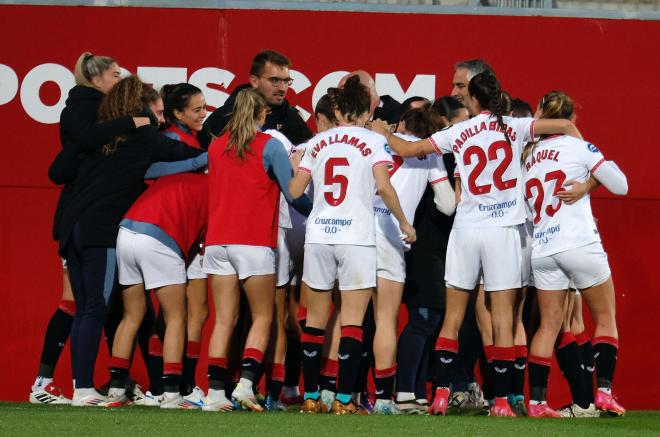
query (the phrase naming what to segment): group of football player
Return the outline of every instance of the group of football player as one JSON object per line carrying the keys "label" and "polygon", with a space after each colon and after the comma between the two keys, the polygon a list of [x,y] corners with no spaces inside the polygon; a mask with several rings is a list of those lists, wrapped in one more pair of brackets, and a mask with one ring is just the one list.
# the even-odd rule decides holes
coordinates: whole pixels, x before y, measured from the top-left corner
{"label": "group of football player", "polygon": [[[456,63],[451,95],[431,101],[417,96],[402,102],[377,94],[372,76],[361,70],[346,75],[318,101],[315,110],[317,133],[313,134],[285,97],[291,82],[289,58],[271,49],[254,56],[247,83],[238,87],[223,105],[208,116],[202,90],[188,83],[168,85],[158,92],[135,76],[122,78],[116,60],[86,52],[76,62],[76,86],[71,90],[59,124],[62,149],[49,169],[50,179],[63,186],[53,229],[64,263],[64,293],[47,329],[38,374],[30,393],[31,403],[113,407],[129,404],[209,411],[285,411],[294,403],[304,413],[363,414],[446,414],[449,409],[477,408],[493,416],[590,417],[625,414],[612,392],[618,344],[612,276],[590,206],[589,192],[601,185],[618,196],[627,194],[626,176],[575,127],[575,102],[560,90],[545,94],[535,109],[505,92],[492,68],[481,59]],[[546,394],[553,353],[571,389],[572,403],[558,411],[547,405]],[[64,343],[70,335],[74,396],[67,399],[53,384],[54,370]],[[201,389],[195,377],[211,294],[215,318],[207,350],[208,391]],[[94,384],[94,367],[103,330],[110,350],[109,383],[97,390]],[[149,389],[145,394],[129,375],[137,342],[149,373]],[[594,320],[595,332],[587,334],[582,317],[582,301]],[[419,286],[428,288],[426,303],[405,297]],[[406,302],[408,322],[399,337],[401,302]],[[530,393],[525,403],[525,375]],[[426,280],[440,271],[439,281]],[[478,360],[481,379],[474,376]]]}

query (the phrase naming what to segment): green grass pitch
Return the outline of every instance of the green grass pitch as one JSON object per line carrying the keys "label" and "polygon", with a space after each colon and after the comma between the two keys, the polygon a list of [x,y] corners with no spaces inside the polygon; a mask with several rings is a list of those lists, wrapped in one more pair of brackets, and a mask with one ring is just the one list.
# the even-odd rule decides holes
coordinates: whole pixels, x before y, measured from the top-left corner
{"label": "green grass pitch", "polygon": [[142,407],[126,407],[108,410],[97,408],[76,408],[65,406],[41,406],[24,403],[0,403],[0,436],[26,435],[31,436],[48,436],[59,435],[82,436],[128,435],[199,437],[216,436],[282,436],[291,437],[298,436],[313,437],[330,435],[339,437],[356,435],[365,436],[479,436],[498,437],[512,435],[523,437],[528,435],[559,436],[660,436],[660,412],[640,411],[629,412],[624,418],[609,418],[564,420],[519,418],[513,419],[492,418],[481,416],[452,416],[442,417],[420,416],[366,416],[338,417],[330,415],[303,415],[294,411],[262,414],[241,412],[227,413],[203,413],[199,411],[161,410]]}

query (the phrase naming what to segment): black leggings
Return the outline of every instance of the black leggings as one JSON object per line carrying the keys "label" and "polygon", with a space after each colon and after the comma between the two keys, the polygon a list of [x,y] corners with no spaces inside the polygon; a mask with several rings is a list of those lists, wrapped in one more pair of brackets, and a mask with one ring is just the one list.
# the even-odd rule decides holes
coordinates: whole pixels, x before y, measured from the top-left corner
{"label": "black leggings", "polygon": [[430,352],[435,343],[436,337],[444,317],[444,311],[430,308],[407,305],[409,317],[407,324],[399,337],[397,363],[397,392],[415,392],[417,400],[426,398],[426,384],[429,367]]}
{"label": "black leggings", "polygon": [[100,338],[107,311],[107,304],[111,294],[117,283],[115,249],[108,247],[81,247],[79,230],[77,224],[72,234],[66,250],[66,259],[76,306],[76,311],[70,336],[71,346],[72,373],[75,380],[75,388],[94,388],[94,368],[99,346]]}

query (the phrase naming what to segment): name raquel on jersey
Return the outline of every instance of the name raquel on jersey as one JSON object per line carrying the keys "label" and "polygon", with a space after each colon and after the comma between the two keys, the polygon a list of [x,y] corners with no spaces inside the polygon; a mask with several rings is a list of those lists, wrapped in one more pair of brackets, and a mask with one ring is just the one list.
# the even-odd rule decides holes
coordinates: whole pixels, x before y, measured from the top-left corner
{"label": "name raquel on jersey", "polygon": [[340,143],[352,146],[358,149],[364,158],[371,155],[372,151],[363,140],[356,136],[345,134],[340,137],[340,134],[335,134],[327,137],[327,141],[323,139],[310,148],[311,157],[316,158],[319,152],[327,146]]}
{"label": "name raquel on jersey", "polygon": [[551,160],[559,163],[559,158],[560,152],[552,149],[545,149],[531,154],[531,160],[528,156],[525,166],[526,171],[530,171],[531,168],[538,163],[545,160]]}

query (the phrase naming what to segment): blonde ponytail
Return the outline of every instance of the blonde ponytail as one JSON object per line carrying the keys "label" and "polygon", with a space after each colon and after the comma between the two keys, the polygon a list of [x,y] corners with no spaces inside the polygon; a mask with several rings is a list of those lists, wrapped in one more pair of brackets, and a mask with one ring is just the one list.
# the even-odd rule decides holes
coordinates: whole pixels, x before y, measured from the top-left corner
{"label": "blonde ponytail", "polygon": [[80,86],[84,86],[92,88],[96,88],[92,82],[92,78],[98,76],[102,75],[105,71],[109,69],[111,65],[117,63],[113,58],[106,56],[96,56],[89,52],[84,52],[77,60],[74,73],[75,83]]}
{"label": "blonde ponytail", "polygon": [[267,102],[259,92],[251,88],[240,91],[237,96],[234,105],[232,114],[228,123],[224,128],[222,133],[229,133],[229,138],[226,150],[235,150],[236,156],[242,159],[246,159],[246,154],[250,152],[249,146],[257,134],[258,128],[256,123],[260,114],[268,107]]}

